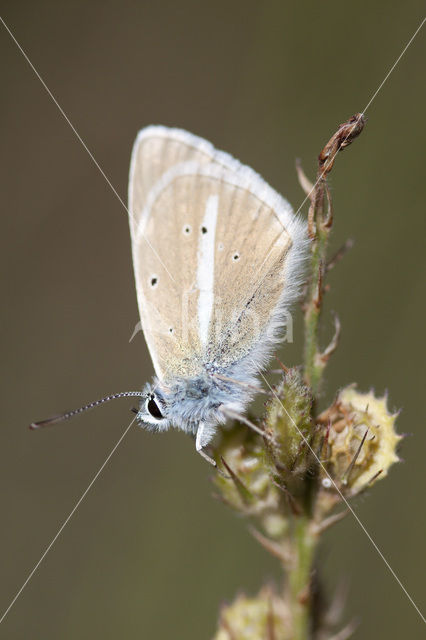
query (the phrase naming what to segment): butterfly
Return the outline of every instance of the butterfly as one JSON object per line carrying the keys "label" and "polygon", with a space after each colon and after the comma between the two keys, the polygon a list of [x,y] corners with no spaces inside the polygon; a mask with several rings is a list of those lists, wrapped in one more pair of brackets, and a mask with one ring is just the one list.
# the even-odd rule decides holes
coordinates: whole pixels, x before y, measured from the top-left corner
{"label": "butterfly", "polygon": [[150,126],[139,131],[132,151],[129,184],[129,223],[136,290],[142,328],[155,370],[155,377],[142,391],[114,394],[74,411],[31,425],[35,428],[61,420],[118,397],[139,396],[139,408],[135,410],[137,423],[150,430],[161,431],[174,427],[194,436],[196,450],[213,463],[205,451],[220,425],[231,415],[242,415],[256,392],[257,376],[267,363],[273,350],[280,341],[284,319],[298,296],[303,279],[303,267],[309,244],[305,222],[294,213],[289,203],[275,191],[254,171],[203,139],[183,130],[161,126]]}

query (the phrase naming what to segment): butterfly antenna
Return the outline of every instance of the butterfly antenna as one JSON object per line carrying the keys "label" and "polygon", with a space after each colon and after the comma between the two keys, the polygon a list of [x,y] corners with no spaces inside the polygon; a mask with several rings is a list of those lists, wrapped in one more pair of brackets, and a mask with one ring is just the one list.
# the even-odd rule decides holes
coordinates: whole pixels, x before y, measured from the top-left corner
{"label": "butterfly antenna", "polygon": [[29,428],[33,430],[58,423],[74,417],[74,416],[113,400],[126,397],[143,397],[146,395],[141,391],[127,391],[110,395],[90,403],[77,409],[61,414],[57,415],[41,421],[31,423]]}

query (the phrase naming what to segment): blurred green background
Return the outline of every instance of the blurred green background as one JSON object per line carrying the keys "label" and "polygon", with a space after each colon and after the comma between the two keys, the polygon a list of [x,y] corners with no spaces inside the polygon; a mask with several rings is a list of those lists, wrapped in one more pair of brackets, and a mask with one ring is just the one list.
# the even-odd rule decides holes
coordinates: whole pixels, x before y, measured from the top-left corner
{"label": "blurred green background", "polygon": [[[131,147],[138,129],[152,123],[180,126],[206,138],[256,169],[297,208],[304,199],[293,167],[297,156],[313,178],[317,154],[341,121],[363,109],[423,17],[424,2],[384,3],[253,1],[28,2],[2,1],[2,16],[124,200]],[[0,604],[3,612],[132,418],[124,400],[53,429],[31,434],[26,424],[114,391],[139,388],[153,373],[142,335],[128,342],[138,318],[125,211],[5,30],[0,28],[2,95],[1,103],[2,185],[3,365],[0,482],[2,499]],[[211,469],[194,451],[193,441],[178,432],[155,436],[133,427],[0,627],[0,637],[11,639],[140,638],[202,640],[212,637],[220,604],[242,589],[254,594],[264,580],[279,580],[276,565],[248,534],[245,523],[212,498]],[[336,215],[334,249],[350,235],[357,244],[331,276],[323,340],[331,334],[331,309],[339,312],[343,328],[341,346],[329,367],[324,403],[338,387],[356,380],[361,390],[389,391],[391,409],[402,408],[398,430],[409,434],[401,451],[405,461],[354,506],[364,524],[419,607],[424,604],[424,443],[424,265],[425,35],[423,29],[367,111],[369,122],[360,139],[337,160],[331,179]],[[359,616],[358,638],[420,638],[423,630],[420,618],[355,520],[350,516],[327,535],[319,556],[330,592],[344,578],[350,583],[346,620]],[[300,328],[282,356],[288,365],[300,360]]]}

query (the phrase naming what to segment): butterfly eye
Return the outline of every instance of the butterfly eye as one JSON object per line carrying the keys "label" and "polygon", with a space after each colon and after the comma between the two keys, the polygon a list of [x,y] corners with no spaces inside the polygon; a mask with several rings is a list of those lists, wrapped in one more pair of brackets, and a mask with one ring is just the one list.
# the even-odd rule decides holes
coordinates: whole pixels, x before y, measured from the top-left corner
{"label": "butterfly eye", "polygon": [[159,420],[164,418],[154,398],[154,396],[150,396],[150,397],[147,402],[146,406],[147,410],[151,416]]}

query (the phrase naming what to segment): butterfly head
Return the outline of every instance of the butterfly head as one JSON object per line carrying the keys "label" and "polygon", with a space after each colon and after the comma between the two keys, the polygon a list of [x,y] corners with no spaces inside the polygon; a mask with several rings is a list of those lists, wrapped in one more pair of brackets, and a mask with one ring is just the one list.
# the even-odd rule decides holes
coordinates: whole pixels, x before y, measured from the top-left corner
{"label": "butterfly head", "polygon": [[147,384],[144,389],[139,405],[139,409],[137,415],[137,423],[149,430],[156,431],[160,431],[167,430],[171,425],[169,416],[167,399],[158,384]]}

